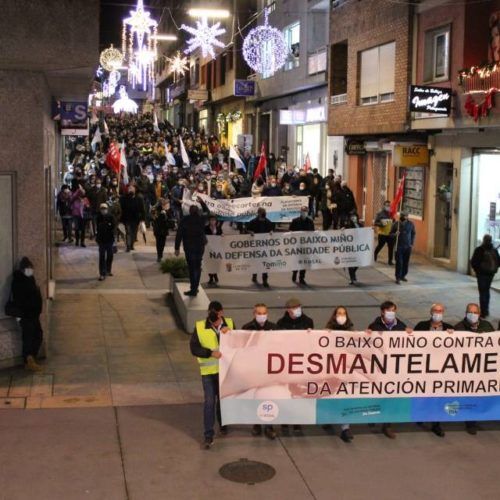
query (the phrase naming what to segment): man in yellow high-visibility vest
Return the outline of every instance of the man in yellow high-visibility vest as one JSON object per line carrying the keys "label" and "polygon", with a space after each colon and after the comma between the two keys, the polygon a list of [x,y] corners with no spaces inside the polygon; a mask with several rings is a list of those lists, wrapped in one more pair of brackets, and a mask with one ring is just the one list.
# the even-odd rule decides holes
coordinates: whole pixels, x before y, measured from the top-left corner
{"label": "man in yellow high-visibility vest", "polygon": [[215,418],[216,414],[220,426],[221,434],[224,435],[228,432],[221,424],[221,415],[219,395],[219,360],[222,356],[219,349],[220,333],[224,334],[235,327],[233,321],[229,318],[225,318],[217,311],[209,308],[208,317],[204,320],[197,321],[195,329],[191,337],[190,344],[191,353],[196,356],[199,364],[201,375],[204,394],[204,437],[203,448],[208,449],[212,446],[215,434],[214,430]]}

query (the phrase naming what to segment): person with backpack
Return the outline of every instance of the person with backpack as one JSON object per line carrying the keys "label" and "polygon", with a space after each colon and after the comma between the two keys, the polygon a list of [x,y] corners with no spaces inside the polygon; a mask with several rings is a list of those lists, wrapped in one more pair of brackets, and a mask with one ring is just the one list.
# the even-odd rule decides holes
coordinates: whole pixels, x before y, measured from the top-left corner
{"label": "person with backpack", "polygon": [[471,266],[476,275],[478,286],[481,318],[486,318],[489,314],[490,290],[493,279],[498,270],[500,263],[500,257],[497,249],[493,245],[491,234],[484,234],[482,244],[475,248],[473,255],[470,261]]}

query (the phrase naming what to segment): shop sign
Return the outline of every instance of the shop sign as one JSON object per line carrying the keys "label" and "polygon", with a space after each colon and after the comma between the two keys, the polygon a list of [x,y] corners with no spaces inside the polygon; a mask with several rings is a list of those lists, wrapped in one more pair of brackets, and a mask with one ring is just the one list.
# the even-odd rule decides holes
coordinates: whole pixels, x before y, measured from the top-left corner
{"label": "shop sign", "polygon": [[251,97],[255,95],[255,81],[250,80],[246,80],[236,79],[234,82],[234,96],[245,97]]}
{"label": "shop sign", "polygon": [[208,99],[208,91],[206,90],[188,90],[188,100],[195,101],[207,101]]}
{"label": "shop sign", "polygon": [[305,109],[284,110],[280,110],[280,125],[301,125],[311,123],[324,122],[326,119],[326,115],[325,106],[318,107]]}
{"label": "shop sign", "polygon": [[59,111],[60,111],[61,135],[88,135],[88,106],[87,102],[73,102],[61,101]]}
{"label": "shop sign", "polygon": [[365,155],[366,153],[366,149],[364,141],[356,140],[347,140],[346,143],[345,150],[346,154],[351,155]]}
{"label": "shop sign", "polygon": [[452,96],[451,89],[447,88],[432,87],[426,86],[416,86],[412,85],[410,88],[410,95],[409,99],[410,103],[410,111],[413,112],[429,113],[449,116],[451,108],[451,100]]}
{"label": "shop sign", "polygon": [[394,158],[393,162],[395,166],[399,167],[424,166],[428,165],[429,161],[429,151],[426,145],[410,145],[396,145],[394,148]]}

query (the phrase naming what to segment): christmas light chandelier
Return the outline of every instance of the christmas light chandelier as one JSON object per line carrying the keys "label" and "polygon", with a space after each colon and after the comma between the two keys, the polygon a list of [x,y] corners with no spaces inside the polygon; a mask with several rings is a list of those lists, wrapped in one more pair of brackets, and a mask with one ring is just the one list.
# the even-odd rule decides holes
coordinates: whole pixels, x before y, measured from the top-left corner
{"label": "christmas light chandelier", "polygon": [[122,52],[127,57],[129,67],[128,78],[134,88],[140,85],[145,92],[150,87],[154,93],[154,63],[157,57],[157,22],[150,17],[150,13],[144,10],[143,0],[138,0],[137,5],[135,10],[130,11],[130,17],[123,19],[122,40]]}
{"label": "christmas light chandelier", "polygon": [[105,70],[110,72],[115,71],[122,66],[123,60],[123,54],[111,44],[111,46],[101,52],[99,62],[100,60],[100,64]]}
{"label": "christmas light chandelier", "polygon": [[265,76],[271,76],[285,64],[289,53],[285,39],[281,31],[269,25],[268,21],[269,11],[267,7],[264,11],[264,24],[252,29],[245,38],[243,44],[243,56],[248,65],[257,72]]}
{"label": "christmas light chandelier", "polygon": [[210,26],[208,26],[208,17],[202,17],[201,20],[196,20],[196,27],[193,27],[182,24],[181,29],[186,31],[192,35],[192,37],[186,41],[188,46],[184,53],[189,54],[199,48],[200,48],[203,57],[210,55],[213,60],[215,57],[215,52],[214,47],[224,48],[225,44],[216,38],[226,32],[225,28],[220,28],[220,21]]}

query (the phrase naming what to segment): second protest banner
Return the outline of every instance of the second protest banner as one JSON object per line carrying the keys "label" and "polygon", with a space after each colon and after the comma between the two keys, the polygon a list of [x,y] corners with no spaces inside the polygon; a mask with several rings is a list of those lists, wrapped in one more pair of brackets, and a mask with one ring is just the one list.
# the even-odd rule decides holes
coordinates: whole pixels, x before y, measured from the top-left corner
{"label": "second protest banner", "polygon": [[209,273],[226,273],[241,274],[275,272],[290,272],[303,269],[308,270],[368,266],[372,264],[373,248],[373,230],[369,228],[325,231],[277,233],[269,234],[214,236],[207,236],[208,241],[204,256],[204,270]]}

